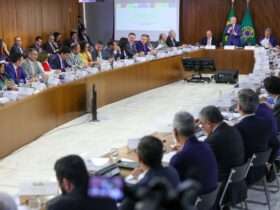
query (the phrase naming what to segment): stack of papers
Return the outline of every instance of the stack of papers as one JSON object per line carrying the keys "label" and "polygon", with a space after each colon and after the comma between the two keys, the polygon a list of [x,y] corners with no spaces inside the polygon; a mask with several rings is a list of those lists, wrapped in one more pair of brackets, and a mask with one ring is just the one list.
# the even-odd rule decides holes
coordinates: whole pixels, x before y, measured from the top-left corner
{"label": "stack of papers", "polygon": [[50,196],[57,195],[59,192],[59,188],[57,182],[24,182],[26,183],[22,183],[19,188],[19,196]]}

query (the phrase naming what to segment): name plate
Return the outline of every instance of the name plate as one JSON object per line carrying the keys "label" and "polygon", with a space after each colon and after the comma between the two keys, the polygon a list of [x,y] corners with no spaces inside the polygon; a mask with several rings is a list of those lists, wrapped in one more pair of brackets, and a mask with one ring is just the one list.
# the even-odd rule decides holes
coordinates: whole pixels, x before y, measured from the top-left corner
{"label": "name plate", "polygon": [[255,50],[257,48],[254,46],[245,46],[244,49],[247,50]]}
{"label": "name plate", "polygon": [[215,50],[216,48],[216,46],[214,45],[207,45],[206,44],[205,49],[210,50]]}
{"label": "name plate", "polygon": [[234,50],[236,47],[233,45],[225,45],[224,48],[226,50]]}

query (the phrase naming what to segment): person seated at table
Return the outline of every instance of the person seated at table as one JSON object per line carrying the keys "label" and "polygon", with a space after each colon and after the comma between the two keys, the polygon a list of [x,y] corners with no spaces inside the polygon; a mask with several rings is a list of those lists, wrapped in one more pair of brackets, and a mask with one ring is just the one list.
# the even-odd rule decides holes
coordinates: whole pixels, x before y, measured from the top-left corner
{"label": "person seated at table", "polygon": [[218,172],[217,163],[213,152],[210,147],[206,142],[202,142],[197,139],[195,135],[195,122],[193,116],[187,112],[180,112],[175,115],[173,123],[173,132],[177,143],[176,148],[178,151],[176,155],[171,159],[170,164],[172,166],[176,169],[180,177],[181,182],[187,179],[192,179],[196,181],[201,184],[202,188],[199,194],[205,194],[209,193],[213,191],[217,188],[218,178]]}
{"label": "person seated at table", "polygon": [[14,56],[16,54],[20,54],[24,55],[24,50],[22,46],[22,41],[21,37],[17,36],[15,38],[15,42],[11,48],[10,51],[10,56]]}
{"label": "person seated at table", "polygon": [[68,65],[66,61],[70,56],[71,50],[69,47],[65,46],[63,46],[59,51],[58,53],[52,56],[50,56],[49,61],[50,65],[52,69],[57,70],[65,71],[66,68],[70,67],[72,67]]}
{"label": "person seated at table", "polygon": [[176,34],[174,30],[170,30],[168,34],[168,36],[166,42],[169,48],[170,47],[178,47],[182,44],[180,42],[176,40]]}
{"label": "person seated at table", "polygon": [[56,48],[56,49],[60,49],[62,46],[62,34],[58,32],[54,32],[53,34],[54,36],[54,42],[53,43]]}
{"label": "person seated at table", "polygon": [[91,197],[88,196],[89,176],[87,171],[86,166],[82,158],[76,155],[70,155],[57,160],[54,167],[59,186],[61,190],[62,194],[49,201],[47,204],[47,210],[102,210],[100,209],[109,210],[117,210],[116,202],[109,198],[105,198]]}
{"label": "person seated at table", "polygon": [[34,48],[30,48],[32,49],[28,49],[27,54],[28,57],[25,60],[22,65],[22,67],[24,70],[27,76],[27,78],[32,79],[39,79],[41,76],[41,79],[44,79],[46,76],[42,67],[38,61],[38,51]]}
{"label": "person seated at table", "polygon": [[217,46],[217,44],[216,39],[215,39],[211,30],[207,30],[206,32],[206,36],[201,39],[200,44],[200,45],[205,46]]}
{"label": "person seated at table", "polygon": [[103,60],[104,49],[104,45],[102,41],[97,41],[95,44],[95,45],[92,51],[92,55],[93,61],[98,61]]}
{"label": "person seated at table", "polygon": [[103,57],[106,61],[107,60],[111,59],[116,60],[120,59],[121,55],[121,51],[119,46],[118,45],[116,41],[112,40],[108,42],[107,46],[104,50]]}
{"label": "person seated at table", "polygon": [[52,33],[50,34],[49,35],[47,43],[45,43],[44,48],[45,51],[50,54],[55,54],[60,50],[56,47],[55,43],[55,39],[53,34]]}
{"label": "person seated at table", "polygon": [[[242,138],[238,130],[233,127],[228,125],[224,120],[223,116],[218,108],[214,106],[208,106],[203,108],[200,112],[199,116],[199,120],[202,128],[207,135],[207,139],[205,140],[210,146],[215,155],[218,165],[218,180],[222,185],[222,190],[225,185],[232,168],[242,165],[245,161],[245,150]],[[238,203],[242,201],[246,198],[247,192],[246,182],[240,182],[231,187],[227,194],[225,198],[226,202]],[[217,201],[218,201],[220,196],[219,194]],[[215,204],[218,206],[218,203]]]}
{"label": "person seated at table", "polygon": [[156,49],[158,50],[168,48],[167,41],[167,35],[165,33],[161,33],[159,36],[159,38]]}
{"label": "person seated at table", "polygon": [[80,49],[80,44],[73,43],[71,47],[71,52],[69,58],[65,61],[69,64],[68,65],[74,68],[82,68],[86,66],[87,65],[84,65],[80,55],[81,47]]}
{"label": "person seated at table", "polygon": [[5,68],[6,61],[4,60],[0,60],[0,90],[6,89],[10,90],[15,88],[15,85],[14,84],[9,77],[10,76],[6,73]]}
{"label": "person seated at table", "polygon": [[[238,94],[237,105],[237,109],[242,116],[239,122],[235,126],[239,131],[242,137],[244,143],[245,149],[245,161],[252,157],[254,153],[264,152],[268,150],[270,146],[270,141],[273,136],[273,126],[271,121],[263,117],[257,116],[256,113],[259,102],[257,94],[253,90],[249,89],[241,89]],[[266,167],[253,167],[250,171],[247,178],[247,182],[249,185],[253,184],[261,178],[266,172]]]}
{"label": "person seated at table", "polygon": [[45,72],[49,72],[51,71],[51,67],[48,60],[49,60],[49,56],[50,57],[48,53],[47,52],[44,52],[40,53],[38,57],[38,61],[41,63],[42,67]]}
{"label": "person seated at table", "polygon": [[80,54],[81,59],[83,63],[83,65],[88,66],[93,66],[95,62],[93,61],[91,52],[90,51],[90,47],[89,43],[85,42],[81,42],[80,45],[81,49]]}
{"label": "person seated at table", "polygon": [[14,83],[18,85],[22,83],[26,83],[26,79],[27,77],[25,72],[23,68],[22,67],[23,59],[23,55],[21,54],[11,54],[9,58],[10,62],[5,66],[5,70],[8,76]]}
{"label": "person seated at table", "polygon": [[134,33],[129,33],[128,38],[127,37],[128,42],[126,46],[125,45],[124,50],[128,58],[133,58],[134,56],[134,54],[135,56],[137,52],[136,45],[136,34]]}
{"label": "person seated at table", "polygon": [[239,47],[241,46],[241,34],[242,34],[241,30],[241,26],[238,24],[237,23],[237,19],[236,17],[232,17],[230,21],[230,24],[226,26],[224,33],[227,37],[227,40],[226,45],[233,45]]}
{"label": "person seated at table", "polygon": [[87,33],[87,29],[86,28],[82,29],[79,33],[79,41],[82,42],[86,42],[90,45],[92,46],[93,45],[91,40],[88,34]]}
{"label": "person seated at table", "polygon": [[18,208],[17,204],[16,203],[14,198],[8,194],[4,193],[5,192],[0,192],[0,210],[17,210]]}
{"label": "person seated at table", "polygon": [[270,96],[272,96],[273,100],[274,100],[273,109],[273,114],[277,121],[278,130],[277,128],[278,134],[280,131],[280,78],[275,76],[270,76],[272,77],[267,77],[264,81],[264,87]]}
{"label": "person seated at table", "polygon": [[[139,187],[147,187],[154,179],[159,178],[165,179],[175,190],[179,184],[180,180],[178,175],[176,171],[173,167],[166,167],[162,166],[162,159],[164,151],[163,150],[163,144],[160,140],[155,137],[151,136],[146,136],[141,139],[139,144],[137,148],[137,155],[139,162],[139,167],[134,170],[132,174],[137,180],[141,174],[145,174],[141,180],[136,184],[135,189],[139,189]],[[123,201],[120,210],[134,210],[134,202],[128,198]]]}
{"label": "person seated at table", "polygon": [[272,36],[272,32],[271,28],[266,28],[264,33],[264,37],[260,38],[259,43],[259,44],[265,48],[272,48],[277,46],[278,44],[278,42],[276,38]]}
{"label": "person seated at table", "polygon": [[43,46],[42,48],[43,42],[43,40],[41,36],[37,36],[35,39],[35,43],[29,48],[33,48],[36,49],[38,53],[44,52],[43,51]]}
{"label": "person seated at table", "polygon": [[3,39],[0,39],[0,60],[6,60],[8,57],[10,53],[9,52],[6,44]]}
{"label": "person seated at table", "polygon": [[149,37],[147,34],[142,34],[141,36],[141,40],[136,42],[136,48],[137,52],[140,56],[147,55],[150,51],[150,49],[148,45]]}
{"label": "person seated at table", "polygon": [[70,38],[66,40],[65,39],[64,45],[70,47],[74,44],[78,44],[79,43],[78,32],[76,30],[72,30],[70,33]]}

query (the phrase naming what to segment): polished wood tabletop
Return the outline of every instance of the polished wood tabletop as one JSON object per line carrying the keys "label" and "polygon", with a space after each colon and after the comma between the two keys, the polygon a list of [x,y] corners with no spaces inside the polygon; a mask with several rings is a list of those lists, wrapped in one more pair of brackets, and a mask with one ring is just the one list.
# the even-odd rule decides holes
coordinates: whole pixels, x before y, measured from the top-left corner
{"label": "polished wood tabletop", "polygon": [[[63,124],[84,114],[90,110],[92,98],[92,86],[95,85],[97,96],[97,106],[101,107],[142,92],[174,82],[183,79],[183,74],[184,70],[181,63],[182,55],[175,56],[158,59],[132,65],[103,72],[78,80],[47,89],[37,94],[23,98],[24,99],[6,104],[0,107],[0,117],[1,121],[0,130],[0,139],[1,143],[0,152],[0,158],[4,157],[36,139],[47,132]],[[188,53],[183,56],[192,57],[212,57],[216,60],[216,65],[221,68],[231,68],[238,67],[241,73],[248,73],[252,71],[254,63],[253,51],[237,50],[228,51],[222,50],[200,50]]]}

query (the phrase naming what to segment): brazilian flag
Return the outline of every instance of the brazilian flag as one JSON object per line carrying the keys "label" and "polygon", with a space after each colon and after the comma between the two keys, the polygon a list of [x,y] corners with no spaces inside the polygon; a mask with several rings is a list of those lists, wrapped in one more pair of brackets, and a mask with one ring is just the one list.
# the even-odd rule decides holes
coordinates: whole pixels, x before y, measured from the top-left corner
{"label": "brazilian flag", "polygon": [[[235,16],[236,16],[235,10],[233,4],[232,5],[232,6],[228,14],[227,19],[225,30],[227,26],[231,24],[231,18]],[[228,37],[224,32],[223,37],[223,44],[226,45],[228,38]]]}
{"label": "brazilian flag", "polygon": [[256,43],[256,35],[255,31],[252,17],[251,12],[249,8],[250,7],[247,7],[244,17],[241,24],[241,28],[242,34],[241,39],[243,46],[248,45],[255,45]]}

